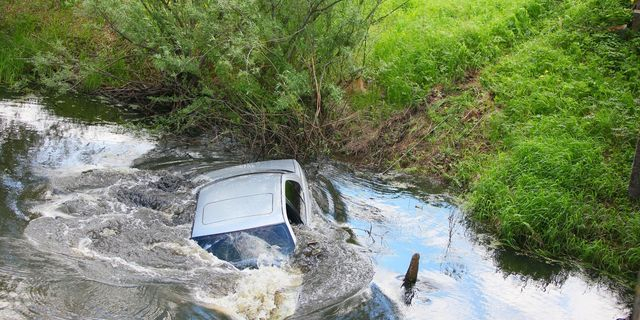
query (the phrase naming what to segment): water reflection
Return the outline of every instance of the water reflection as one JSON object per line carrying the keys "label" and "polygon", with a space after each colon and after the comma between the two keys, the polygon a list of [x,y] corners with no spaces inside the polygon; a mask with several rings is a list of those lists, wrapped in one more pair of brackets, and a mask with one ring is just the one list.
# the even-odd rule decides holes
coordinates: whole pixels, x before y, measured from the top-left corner
{"label": "water reflection", "polygon": [[[460,211],[446,195],[429,193],[434,191],[423,186],[418,190],[405,180],[397,178],[386,180],[366,174],[349,173],[336,166],[327,165],[320,169],[314,191],[320,203],[331,204],[337,198],[346,209],[339,217],[329,204],[325,211],[335,222],[351,229],[360,244],[368,249],[375,260],[376,272],[373,290],[394,302],[403,318],[416,319],[510,319],[615,319],[626,314],[628,310],[617,298],[618,291],[602,282],[594,282],[581,272],[567,269],[503,249],[493,248],[490,238],[479,235],[468,225]],[[400,286],[411,256],[415,251],[421,255],[419,278],[411,306],[403,304],[404,291]],[[342,318],[350,319],[380,316],[369,310],[379,303],[372,298],[367,302]]]}
{"label": "water reflection", "polygon": [[[12,163],[8,163],[6,168],[22,168],[26,166],[40,171],[42,176],[56,172],[67,174],[91,169],[127,167],[131,165],[132,160],[139,157],[153,148],[155,144],[152,139],[142,134],[137,135],[125,134],[122,128],[113,124],[89,125],[103,122],[104,112],[95,112],[81,113],[85,119],[81,120],[74,118],[60,118],[55,113],[43,106],[37,97],[28,97],[18,100],[4,100],[0,109],[0,117],[4,122],[3,132],[7,131],[11,139],[2,145],[8,149],[9,157],[19,157]],[[111,118],[118,119],[120,114],[111,108],[110,113],[116,114]]]}
{"label": "water reflection", "polygon": [[323,212],[331,214],[336,222],[341,223],[347,222],[347,217],[346,206],[344,201],[341,195],[331,181],[323,176],[317,176],[317,180],[319,187],[316,191],[325,191],[318,193],[318,198],[322,199],[320,200]]}
{"label": "water reflection", "polygon": [[557,264],[553,264],[521,254],[519,254],[511,250],[501,248],[493,250],[493,257],[496,264],[500,271],[507,277],[511,276],[516,277],[523,283],[523,287],[529,284],[537,285],[544,292],[548,286],[557,287],[561,287],[571,276],[570,271]]}
{"label": "water reflection", "polygon": [[107,103],[107,99],[99,96],[95,97],[78,96],[69,94],[70,95],[43,97],[37,99],[41,105],[53,107],[48,109],[52,114],[59,118],[74,119],[71,121],[94,124],[117,123],[121,123],[125,120],[132,120],[138,117],[135,113],[127,113],[125,109],[121,106],[113,106]]}
{"label": "water reflection", "polygon": [[[134,135],[111,123],[129,117],[107,106],[70,98],[44,100],[32,97],[0,101],[0,293],[0,318],[64,317],[225,319],[227,314],[259,316],[270,310],[279,315],[293,313],[292,304],[282,303],[282,292],[294,292],[301,277],[280,269],[260,270],[240,273],[222,268],[217,260],[186,240],[196,187],[194,182],[199,174],[247,161],[246,154],[231,143],[201,139],[157,142],[146,135]],[[297,230],[309,256],[300,258],[296,267],[305,273],[298,298],[299,318],[348,319],[465,319],[612,319],[625,314],[625,307],[618,303],[617,292],[605,282],[593,282],[582,273],[494,247],[490,239],[470,228],[456,204],[438,189],[396,177],[353,172],[348,166],[320,162],[307,166],[315,197],[321,209],[321,242],[312,230]],[[403,303],[404,289],[400,286],[412,253],[421,253],[419,277],[410,306]],[[366,252],[375,262],[375,278],[368,288],[371,266],[362,263],[361,254]],[[68,217],[35,219],[34,210]],[[162,189],[173,182],[182,187],[182,191]],[[40,242],[26,240],[27,234]],[[124,169],[131,165],[141,170]],[[327,219],[339,227],[326,224]],[[223,145],[218,150],[212,144]]]}
{"label": "water reflection", "polygon": [[39,180],[31,175],[28,164],[29,154],[34,147],[39,144],[40,140],[36,132],[30,130],[24,126],[16,126],[10,120],[0,117],[0,166],[1,170],[0,175],[0,234],[7,235],[17,235],[24,226],[27,219],[28,213],[22,201],[34,192],[34,184]]}
{"label": "water reflection", "polygon": [[[0,237],[0,318],[194,318],[226,318],[226,314],[238,318],[258,319],[279,318],[298,312],[302,317],[320,307],[329,306],[355,294],[370,282],[373,272],[370,260],[354,247],[343,243],[336,228],[321,220],[322,234],[310,229],[297,230],[299,243],[314,244],[320,254],[298,259],[295,266],[269,267],[240,271],[203,250],[188,238],[198,188],[209,181],[199,174],[245,161],[234,152],[229,152],[224,141],[156,141],[152,137],[127,131],[106,121],[104,111],[89,112],[82,117],[68,118],[59,116],[83,111],[57,101],[46,107],[37,97],[0,101],[0,117],[4,127],[0,148],[6,155],[3,164],[8,168],[2,178],[2,227]],[[221,143],[221,148],[211,146]]]}

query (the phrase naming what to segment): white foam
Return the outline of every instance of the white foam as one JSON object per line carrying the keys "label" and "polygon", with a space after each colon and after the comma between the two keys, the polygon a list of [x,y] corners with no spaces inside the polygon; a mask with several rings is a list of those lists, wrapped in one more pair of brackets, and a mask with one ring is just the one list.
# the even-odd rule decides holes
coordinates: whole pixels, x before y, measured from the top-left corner
{"label": "white foam", "polygon": [[16,320],[21,319],[28,319],[26,316],[22,315],[15,311],[13,310],[18,308],[19,307],[7,303],[7,307],[2,307],[0,304],[0,319],[12,319]]}
{"label": "white foam", "polygon": [[76,195],[69,194],[67,195],[61,196],[44,203],[39,204],[35,206],[31,209],[34,213],[37,213],[44,217],[49,217],[54,218],[58,217],[67,218],[74,218],[67,214],[60,211],[59,208],[61,204],[65,202],[73,199]]}
{"label": "white foam", "polygon": [[179,255],[186,256],[194,257],[208,266],[215,267],[223,266],[228,266],[232,265],[225,261],[219,259],[215,256],[204,250],[196,244],[194,240],[189,240],[186,245],[181,245],[177,243],[173,242],[158,242],[144,247],[145,250],[153,250],[158,247],[170,250]]}
{"label": "white foam", "polygon": [[206,291],[199,289],[194,292],[195,298],[212,308],[219,310],[237,319],[280,319],[288,317],[294,313],[297,305],[299,290],[302,283],[302,276],[299,272],[275,267],[263,267],[258,269],[242,271],[243,277],[238,281],[234,292],[220,298],[212,298]]}
{"label": "white foam", "polygon": [[89,247],[92,242],[92,240],[88,238],[82,238],[79,242],[77,247],[72,249],[74,251],[84,256],[99,260],[110,263],[112,267],[123,266],[138,273],[146,274],[155,277],[161,277],[160,273],[155,271],[150,268],[141,266],[135,263],[129,262],[119,257],[111,257],[103,255],[89,248]]}

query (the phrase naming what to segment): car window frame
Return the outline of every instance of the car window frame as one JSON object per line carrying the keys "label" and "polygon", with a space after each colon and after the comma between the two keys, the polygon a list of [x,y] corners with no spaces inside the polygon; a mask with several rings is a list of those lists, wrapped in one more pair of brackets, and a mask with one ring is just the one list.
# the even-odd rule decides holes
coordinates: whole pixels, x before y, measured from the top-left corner
{"label": "car window frame", "polygon": [[282,177],[280,186],[282,206],[281,205],[282,214],[287,226],[288,227],[293,238],[295,243],[297,244],[297,239],[289,221],[286,210],[286,181],[292,181],[297,183],[301,187],[300,194],[300,199],[305,207],[305,214],[304,218],[301,213],[301,220],[303,221],[303,225],[307,225],[307,214],[308,208],[306,202],[306,193],[305,186],[301,178],[296,174],[283,174]]}

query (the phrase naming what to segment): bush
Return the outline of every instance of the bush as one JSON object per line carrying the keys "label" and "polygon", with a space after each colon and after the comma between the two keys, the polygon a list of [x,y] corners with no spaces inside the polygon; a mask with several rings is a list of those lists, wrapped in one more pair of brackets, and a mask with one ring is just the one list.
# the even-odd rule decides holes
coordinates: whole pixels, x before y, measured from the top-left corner
{"label": "bush", "polygon": [[0,48],[0,61],[11,61],[0,67],[0,81],[11,84],[28,84],[61,91],[102,89],[104,93],[123,99],[142,100],[152,112],[168,114],[155,122],[168,131],[183,133],[209,129],[209,125],[224,122],[241,126],[244,133],[272,146],[278,145],[290,151],[302,141],[316,142],[326,129],[322,124],[324,119],[333,115],[334,106],[342,103],[342,84],[352,78],[356,71],[353,56],[377,16],[376,12],[383,0],[361,1],[329,0],[295,1],[165,1],[145,0],[139,1],[93,0],[56,2],[38,0],[24,4],[12,0],[1,5],[8,14],[0,18],[0,38],[10,44]]}
{"label": "bush", "polygon": [[[163,123],[171,125],[173,119],[178,130],[192,129],[194,125],[215,121],[219,118],[241,125],[263,139],[293,145],[289,138],[310,138],[309,132],[320,122],[341,99],[340,82],[350,77],[351,54],[363,39],[374,17],[379,2],[329,1],[325,0],[272,2],[268,1],[99,1],[87,0],[84,5],[94,17],[98,17],[117,34],[134,45],[139,54],[148,55],[154,67],[160,74],[162,83],[173,90],[173,99],[163,101],[175,103],[173,109],[181,109]],[[185,117],[201,117],[184,122]]]}

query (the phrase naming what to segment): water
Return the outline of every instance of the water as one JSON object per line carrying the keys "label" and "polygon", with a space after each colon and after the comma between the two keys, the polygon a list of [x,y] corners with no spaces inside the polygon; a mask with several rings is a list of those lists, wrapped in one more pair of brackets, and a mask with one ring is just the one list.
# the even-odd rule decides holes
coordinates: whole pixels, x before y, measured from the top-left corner
{"label": "water", "polygon": [[[295,228],[300,242],[293,260],[282,266],[240,271],[202,250],[188,239],[197,189],[207,182],[203,172],[253,160],[229,141],[208,139],[166,140],[125,128],[134,117],[99,101],[70,97],[50,99],[4,95],[0,110],[0,318],[72,318],[221,319],[316,318],[339,319],[443,319],[460,318],[483,319],[615,319],[628,313],[619,287],[603,279],[595,280],[579,270],[570,270],[497,248],[491,238],[472,229],[453,200],[437,188],[403,177],[383,176],[353,171],[344,165],[327,161],[305,165],[317,205],[312,227]],[[421,254],[419,278],[410,298],[400,285],[412,253]]]}
{"label": "water", "polygon": [[[615,319],[626,314],[626,309],[617,297],[616,286],[605,280],[594,281],[578,270],[570,270],[496,247],[491,237],[474,232],[451,197],[428,185],[407,184],[407,178],[383,177],[365,173],[348,173],[347,169],[339,166],[322,166],[315,190],[324,207],[324,211],[337,223],[351,229],[357,242],[368,249],[375,262],[373,300],[385,297],[393,302],[394,315],[409,319]],[[388,318],[388,304],[373,308],[371,301],[353,310],[337,309],[330,315],[349,319],[372,318]],[[405,303],[405,290],[400,286],[413,252],[421,255],[419,277],[410,306]]]}

